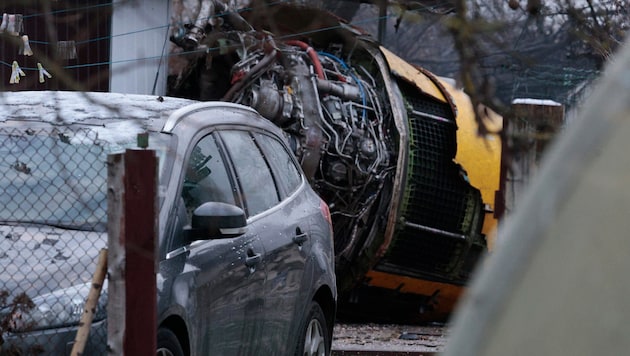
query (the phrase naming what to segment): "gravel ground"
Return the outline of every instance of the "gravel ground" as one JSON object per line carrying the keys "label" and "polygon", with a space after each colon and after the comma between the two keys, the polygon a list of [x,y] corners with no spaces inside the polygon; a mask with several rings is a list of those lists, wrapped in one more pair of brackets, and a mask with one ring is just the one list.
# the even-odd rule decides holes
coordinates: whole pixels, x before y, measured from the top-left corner
{"label": "gravel ground", "polygon": [[447,340],[448,332],[448,326],[440,325],[423,326],[411,325],[381,324],[361,324],[337,323],[334,328],[333,334],[332,351],[359,351],[363,350],[380,351],[393,351],[437,353],[443,351]]}

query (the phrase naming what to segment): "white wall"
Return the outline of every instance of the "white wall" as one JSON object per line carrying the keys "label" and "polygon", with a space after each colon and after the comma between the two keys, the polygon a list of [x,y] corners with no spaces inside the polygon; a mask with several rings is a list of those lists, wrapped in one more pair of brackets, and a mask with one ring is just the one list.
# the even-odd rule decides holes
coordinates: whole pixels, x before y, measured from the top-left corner
{"label": "white wall", "polygon": [[169,1],[159,0],[135,0],[117,3],[113,6],[112,27],[110,92],[164,95],[166,88],[167,64],[167,57],[163,57],[160,65],[160,56],[168,50]]}

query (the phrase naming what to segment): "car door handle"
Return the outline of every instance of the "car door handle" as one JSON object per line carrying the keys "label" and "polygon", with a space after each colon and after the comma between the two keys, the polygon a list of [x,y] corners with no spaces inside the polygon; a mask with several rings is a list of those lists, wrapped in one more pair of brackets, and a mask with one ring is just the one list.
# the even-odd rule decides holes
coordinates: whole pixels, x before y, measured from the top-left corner
{"label": "car door handle", "polygon": [[296,234],[293,238],[293,242],[300,246],[308,239],[308,235],[307,233],[303,233],[301,229],[299,227],[297,228],[296,229]]}
{"label": "car door handle", "polygon": [[247,256],[245,260],[245,264],[249,267],[253,267],[259,263],[261,263],[260,262],[262,258],[260,253],[254,253],[254,251],[250,249],[247,252]]}

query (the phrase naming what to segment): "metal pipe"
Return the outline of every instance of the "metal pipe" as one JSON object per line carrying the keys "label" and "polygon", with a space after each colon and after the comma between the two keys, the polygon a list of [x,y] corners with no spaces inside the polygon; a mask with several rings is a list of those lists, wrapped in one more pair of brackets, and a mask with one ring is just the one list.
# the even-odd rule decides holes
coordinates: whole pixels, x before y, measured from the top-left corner
{"label": "metal pipe", "polygon": [[434,233],[438,234],[457,239],[466,239],[466,235],[457,234],[438,229],[422,225],[412,223],[408,222],[404,222],[404,226],[412,228],[418,230]]}

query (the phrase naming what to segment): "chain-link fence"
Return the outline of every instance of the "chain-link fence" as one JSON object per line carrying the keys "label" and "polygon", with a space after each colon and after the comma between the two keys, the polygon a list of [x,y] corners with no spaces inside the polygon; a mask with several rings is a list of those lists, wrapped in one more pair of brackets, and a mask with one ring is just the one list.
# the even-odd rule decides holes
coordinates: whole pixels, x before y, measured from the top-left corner
{"label": "chain-link fence", "polygon": [[[0,130],[0,355],[27,354],[67,355],[72,348],[97,261],[99,250],[107,244],[106,145],[102,144],[94,130],[87,128],[71,131],[68,126],[37,123],[26,120],[13,127],[5,122]],[[104,354],[106,345],[105,305],[107,296],[101,294],[85,354]]]}

